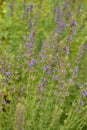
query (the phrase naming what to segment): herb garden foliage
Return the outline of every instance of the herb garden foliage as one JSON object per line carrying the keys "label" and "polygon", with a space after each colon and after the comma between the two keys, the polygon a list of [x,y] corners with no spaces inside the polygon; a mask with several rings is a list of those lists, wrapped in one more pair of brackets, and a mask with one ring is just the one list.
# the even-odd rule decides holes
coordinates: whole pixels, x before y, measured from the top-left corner
{"label": "herb garden foliage", "polygon": [[67,0],[63,1],[55,0],[19,0],[0,0],[0,130],[87,130],[87,23],[86,2],[81,3],[80,1],[74,0]]}

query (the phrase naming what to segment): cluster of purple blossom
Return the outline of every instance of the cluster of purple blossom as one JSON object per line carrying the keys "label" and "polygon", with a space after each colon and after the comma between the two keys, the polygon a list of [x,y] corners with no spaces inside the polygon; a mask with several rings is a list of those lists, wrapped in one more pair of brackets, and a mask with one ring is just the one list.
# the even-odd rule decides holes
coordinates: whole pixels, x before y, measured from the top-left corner
{"label": "cluster of purple blossom", "polygon": [[[67,98],[72,100],[70,103],[73,104],[74,99],[70,96],[74,95],[74,97],[77,103],[78,103],[78,99],[79,100],[78,111],[79,109],[83,110],[79,106],[80,105],[81,107],[86,105],[87,103],[84,98],[87,98],[87,92],[86,88],[83,87],[87,85],[86,81],[83,85],[80,85],[80,81],[78,81],[79,73],[79,66],[81,58],[84,52],[84,47],[87,48],[87,44],[83,45],[83,43],[79,52],[76,53],[78,54],[76,57],[74,67],[72,65],[71,59],[70,59],[72,55],[71,52],[71,48],[74,44],[77,37],[77,35],[79,31],[78,27],[79,23],[76,14],[74,19],[74,17],[71,6],[70,2],[65,2],[62,7],[57,6],[54,18],[54,20],[56,16],[56,27],[51,33],[50,31],[49,37],[46,38],[42,45],[41,49],[37,55],[37,47],[36,43],[37,33],[37,26],[36,28],[37,23],[34,20],[32,16],[34,5],[32,4],[31,3],[28,7],[26,2],[25,0],[23,4],[24,10],[22,19],[26,19],[26,18],[29,14],[29,23],[27,26],[28,33],[23,37],[23,39],[25,43],[19,50],[18,55],[16,56],[12,59],[13,63],[8,63],[7,60],[8,62],[7,54],[5,54],[4,58],[0,59],[1,65],[0,64],[1,79],[0,84],[3,90],[3,86],[8,88],[17,89],[14,91],[18,93],[17,97],[20,98],[21,94],[21,99],[22,101],[22,94],[19,93],[23,93],[22,90],[23,92],[22,86],[24,87],[25,85],[26,96],[24,97],[23,98],[25,102],[30,95],[30,99],[31,99],[35,96],[36,99],[34,101],[36,104],[36,100],[42,109],[51,102],[57,105],[64,111],[63,105],[69,106],[63,103],[68,102],[66,103],[70,106],[69,102],[65,100],[67,99]],[[11,14],[9,15],[13,16],[13,5],[13,1],[10,5]],[[75,98],[76,94],[75,91],[77,91],[79,96],[78,95],[79,99]],[[6,100],[4,100],[4,104],[6,105]],[[35,26],[33,26],[32,22],[33,20],[33,22]],[[0,93],[0,94],[2,98],[2,94]],[[77,108],[76,106],[75,109]]]}

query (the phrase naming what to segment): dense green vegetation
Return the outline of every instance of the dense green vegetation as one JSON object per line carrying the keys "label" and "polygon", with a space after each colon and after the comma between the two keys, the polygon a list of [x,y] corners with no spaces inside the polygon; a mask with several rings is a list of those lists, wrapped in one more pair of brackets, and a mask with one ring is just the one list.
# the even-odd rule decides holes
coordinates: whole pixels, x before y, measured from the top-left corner
{"label": "dense green vegetation", "polygon": [[0,130],[87,130],[87,68],[86,70],[87,62],[87,17],[86,0],[81,1],[79,0],[16,0],[0,0],[0,63]]}

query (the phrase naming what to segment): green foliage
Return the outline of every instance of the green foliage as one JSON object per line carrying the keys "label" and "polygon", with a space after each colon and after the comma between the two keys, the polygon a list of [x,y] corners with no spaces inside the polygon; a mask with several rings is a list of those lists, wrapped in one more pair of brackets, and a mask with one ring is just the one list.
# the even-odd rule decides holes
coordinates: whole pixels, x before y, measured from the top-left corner
{"label": "green foliage", "polygon": [[87,17],[85,1],[81,4],[83,4],[82,9],[79,2],[74,0],[70,1],[69,0],[63,1],[58,2],[58,0],[36,0],[29,1],[23,0],[14,0],[4,1],[0,0],[0,63],[0,130],[87,130],[87,75],[86,71],[87,61],[87,32],[86,34],[87,26],[87,22],[86,24]]}

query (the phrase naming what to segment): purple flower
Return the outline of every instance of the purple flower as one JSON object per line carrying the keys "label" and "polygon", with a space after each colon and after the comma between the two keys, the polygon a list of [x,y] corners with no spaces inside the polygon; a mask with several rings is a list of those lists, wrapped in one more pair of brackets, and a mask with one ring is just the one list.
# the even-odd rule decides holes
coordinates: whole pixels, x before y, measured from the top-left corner
{"label": "purple flower", "polygon": [[82,89],[83,87],[83,85],[82,85],[78,88]]}
{"label": "purple flower", "polygon": [[49,71],[48,69],[47,74],[50,75],[50,70]]}
{"label": "purple flower", "polygon": [[85,91],[82,91],[82,96],[85,97],[87,96],[87,91],[83,90]]}
{"label": "purple flower", "polygon": [[30,35],[30,39],[32,39],[34,35],[34,31],[32,31]]}
{"label": "purple flower", "polygon": [[30,19],[29,18],[28,23],[29,24],[28,28],[32,28],[32,23]]}
{"label": "purple flower", "polygon": [[9,72],[6,72],[5,75],[8,76],[9,76]]}
{"label": "purple flower", "polygon": [[84,82],[83,86],[87,85],[87,82]]}
{"label": "purple flower", "polygon": [[71,12],[68,13],[70,14],[68,15],[73,16],[73,13]]}
{"label": "purple flower", "polygon": [[27,42],[25,44],[29,49],[31,46],[31,44]]}
{"label": "purple flower", "polygon": [[78,66],[77,65],[75,71],[77,74],[78,70]]}
{"label": "purple flower", "polygon": [[46,42],[44,42],[42,46],[43,47],[47,46],[46,45]]}
{"label": "purple flower", "polygon": [[45,85],[46,87],[46,82],[45,84],[44,82],[40,85],[44,87]]}
{"label": "purple flower", "polygon": [[4,104],[7,104],[6,100],[4,100]]}
{"label": "purple flower", "polygon": [[58,7],[57,10],[58,16],[60,16],[61,12],[60,7]]}
{"label": "purple flower", "polygon": [[68,2],[65,2],[63,8],[66,9],[67,3]]}
{"label": "purple flower", "polygon": [[27,7],[25,8],[28,13],[29,8],[30,7]]}
{"label": "purple flower", "polygon": [[42,54],[41,59],[44,60],[45,56],[43,55]]}
{"label": "purple flower", "polygon": [[73,26],[77,26],[77,23],[74,19],[72,23]]}
{"label": "purple flower", "polygon": [[68,41],[72,41],[73,39],[73,37],[71,35],[68,39]]}
{"label": "purple flower", "polygon": [[58,75],[55,75],[54,78],[56,80],[58,80]]}
{"label": "purple flower", "polygon": [[84,46],[84,48],[87,48],[87,42]]}
{"label": "purple flower", "polygon": [[13,10],[13,6],[11,2],[9,6],[11,10],[12,8]]}
{"label": "purple flower", "polygon": [[30,4],[30,10],[32,13],[33,8],[33,4]]}
{"label": "purple flower", "polygon": [[2,61],[1,64],[4,65],[6,63]]}
{"label": "purple flower", "polygon": [[2,68],[2,72],[5,72],[5,68]]}
{"label": "purple flower", "polygon": [[45,70],[48,71],[50,67],[48,65],[47,67],[46,65]]}
{"label": "purple flower", "polygon": [[61,17],[60,19],[59,17],[58,22],[59,27],[62,27],[63,25]]}
{"label": "purple flower", "polygon": [[46,51],[42,50],[41,49],[41,53],[44,53]]}
{"label": "purple flower", "polygon": [[66,46],[65,49],[66,49],[66,53],[67,55],[70,54],[69,47]]}
{"label": "purple flower", "polygon": [[35,65],[36,64],[38,64],[38,61],[35,61],[33,58],[29,65],[31,67]]}
{"label": "purple flower", "polygon": [[33,58],[29,65],[31,67],[35,65],[35,60]]}
{"label": "purple flower", "polygon": [[80,102],[81,107],[82,106],[84,106],[84,103],[82,99]]}
{"label": "purple flower", "polygon": [[77,67],[76,65],[74,76],[77,77],[77,73],[79,69],[78,65]]}
{"label": "purple flower", "polygon": [[13,3],[10,3],[9,7],[11,12],[10,12],[9,16],[13,16]]}

